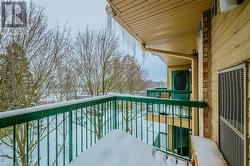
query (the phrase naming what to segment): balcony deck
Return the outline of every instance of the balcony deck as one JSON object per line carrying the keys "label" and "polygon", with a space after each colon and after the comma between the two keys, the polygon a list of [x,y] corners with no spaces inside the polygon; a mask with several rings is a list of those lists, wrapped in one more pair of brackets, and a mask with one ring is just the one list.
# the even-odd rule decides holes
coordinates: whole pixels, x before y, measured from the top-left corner
{"label": "balcony deck", "polygon": [[116,166],[114,165],[130,166],[134,165],[139,166],[180,166],[186,166],[189,164],[186,162],[181,160],[177,160],[176,158],[156,150],[154,147],[145,143],[123,131],[119,130],[114,130],[100,140],[92,147],[69,164],[69,166],[78,166],[83,165],[100,166]]}

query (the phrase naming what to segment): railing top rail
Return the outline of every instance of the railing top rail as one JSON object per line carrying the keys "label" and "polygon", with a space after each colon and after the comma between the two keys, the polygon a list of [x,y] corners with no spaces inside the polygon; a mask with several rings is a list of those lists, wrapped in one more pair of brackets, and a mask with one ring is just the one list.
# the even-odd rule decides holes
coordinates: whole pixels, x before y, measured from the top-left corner
{"label": "railing top rail", "polygon": [[74,110],[83,108],[99,104],[110,101],[118,100],[122,100],[136,102],[143,102],[151,104],[160,104],[178,106],[188,107],[203,108],[204,106],[204,102],[200,101],[175,100],[171,99],[171,100],[167,99],[148,97],[137,96],[131,95],[123,95],[115,94],[113,95],[107,95],[96,97],[86,99],[82,99],[69,101],[57,103],[44,105],[21,109],[5,112],[0,113],[0,128],[2,128],[35,120],[67,112]]}
{"label": "railing top rail", "polygon": [[153,88],[146,89],[148,90],[161,90],[159,89],[163,90],[167,90],[169,88],[161,87],[157,87]]}
{"label": "railing top rail", "polygon": [[150,97],[146,97],[130,95],[118,95],[115,97],[119,100],[125,100],[137,102],[144,102],[158,104],[172,105],[177,106],[189,107],[204,108],[204,102],[202,101],[191,101],[187,100],[171,99],[158,98]]}
{"label": "railing top rail", "polygon": [[161,92],[176,93],[192,93],[192,91],[186,90],[175,90],[167,89],[163,89],[159,88],[161,89],[156,88],[154,89],[148,89],[147,92]]}
{"label": "railing top rail", "polygon": [[104,96],[100,96],[91,98],[75,100],[68,101],[62,102],[43,105],[26,108],[14,110],[13,111],[1,112],[0,115],[0,128],[2,128],[30,121],[46,117],[70,111],[71,110],[78,109],[109,101],[114,100],[116,99],[116,95],[102,95]]}

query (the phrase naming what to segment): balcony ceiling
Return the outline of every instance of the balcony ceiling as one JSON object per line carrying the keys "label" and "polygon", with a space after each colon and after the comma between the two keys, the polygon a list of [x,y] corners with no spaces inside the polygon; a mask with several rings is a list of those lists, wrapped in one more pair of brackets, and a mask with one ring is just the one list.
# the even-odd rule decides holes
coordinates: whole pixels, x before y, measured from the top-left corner
{"label": "balcony ceiling", "polygon": [[[192,49],[195,49],[197,40],[196,38],[196,34],[201,16],[203,11],[209,9],[212,4],[213,0],[107,0],[111,7],[113,15],[117,22],[127,30],[137,41],[141,43],[145,43],[147,47],[152,48],[170,51],[182,52],[183,53],[192,53]],[[179,59],[171,58],[171,60],[165,57],[164,60],[168,61],[168,65],[172,61],[172,65],[174,64],[175,60],[179,61]],[[188,63],[188,60],[184,60],[183,63]]]}

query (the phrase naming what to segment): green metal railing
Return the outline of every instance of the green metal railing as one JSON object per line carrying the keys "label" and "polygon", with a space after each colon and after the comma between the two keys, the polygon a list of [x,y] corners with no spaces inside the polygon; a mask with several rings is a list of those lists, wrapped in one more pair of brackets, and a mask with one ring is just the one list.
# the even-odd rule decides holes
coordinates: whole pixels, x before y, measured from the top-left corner
{"label": "green metal railing", "polygon": [[60,103],[34,107],[12,111],[0,113],[0,165],[10,165],[11,162],[14,165],[64,165],[72,161],[80,154],[96,143],[100,139],[114,129],[118,129],[123,130],[143,141],[154,146],[163,152],[172,154],[190,161],[190,149],[188,155],[184,156],[182,153],[178,153],[172,148],[168,146],[168,140],[166,140],[166,147],[162,148],[154,143],[156,137],[160,132],[168,133],[169,126],[175,126],[177,120],[181,130],[184,124],[191,135],[192,111],[198,111],[192,108],[203,108],[205,103],[196,101],[170,100],[146,97],[142,97],[126,95],[109,95],[107,96],[97,97]]}
{"label": "green metal railing", "polygon": [[149,97],[164,98],[169,99],[173,99],[176,97],[174,96],[181,95],[186,95],[187,100],[190,100],[190,96],[192,92],[191,91],[183,90],[172,90],[165,88],[151,88],[153,89],[148,89],[147,92],[147,96]]}

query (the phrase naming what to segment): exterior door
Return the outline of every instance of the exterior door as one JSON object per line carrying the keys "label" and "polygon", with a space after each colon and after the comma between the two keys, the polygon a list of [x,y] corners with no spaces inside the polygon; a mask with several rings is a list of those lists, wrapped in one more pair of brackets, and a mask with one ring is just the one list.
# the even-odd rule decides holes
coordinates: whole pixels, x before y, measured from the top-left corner
{"label": "exterior door", "polygon": [[[172,98],[175,99],[189,100],[190,98],[190,94],[189,92],[190,88],[190,84],[189,71],[187,70],[183,70],[179,71],[172,71],[172,89],[175,91],[180,91],[178,92],[173,92],[172,94]],[[184,92],[181,92],[182,91]]]}

